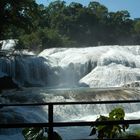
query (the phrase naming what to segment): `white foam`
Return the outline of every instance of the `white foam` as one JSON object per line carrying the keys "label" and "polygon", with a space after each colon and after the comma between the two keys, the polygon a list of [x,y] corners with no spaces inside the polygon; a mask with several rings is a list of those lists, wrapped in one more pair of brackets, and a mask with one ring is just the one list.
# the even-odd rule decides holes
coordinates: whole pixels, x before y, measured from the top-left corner
{"label": "white foam", "polygon": [[119,87],[125,84],[132,83],[130,82],[140,81],[140,46],[101,46],[97,47],[77,48],[57,48],[47,49],[42,52],[36,57],[32,56],[28,57],[16,57],[16,59],[0,59],[0,71],[6,74],[12,76],[16,80],[22,85],[43,85],[52,86],[71,87],[77,85],[85,85],[91,87]]}
{"label": "white foam", "polygon": [[59,67],[61,68],[59,72],[60,78],[60,82],[64,80],[65,79],[61,77],[61,72],[62,70],[62,75],[68,79],[64,81],[71,81],[71,84],[75,79],[79,79],[80,83],[83,83],[90,86],[91,87],[111,87],[120,86],[124,84],[140,80],[140,72],[139,74],[140,68],[140,46],[102,46],[98,47],[78,48],[77,48],[67,48],[69,49],[63,48],[64,49],[58,48],[48,49],[39,54],[39,56],[45,57],[49,60],[53,61],[51,67]]}
{"label": "white foam", "polygon": [[5,51],[10,50],[14,50],[14,48],[16,45],[18,41],[19,40],[13,39],[7,39],[9,40],[4,40],[0,41],[1,44],[2,42],[1,50]]}

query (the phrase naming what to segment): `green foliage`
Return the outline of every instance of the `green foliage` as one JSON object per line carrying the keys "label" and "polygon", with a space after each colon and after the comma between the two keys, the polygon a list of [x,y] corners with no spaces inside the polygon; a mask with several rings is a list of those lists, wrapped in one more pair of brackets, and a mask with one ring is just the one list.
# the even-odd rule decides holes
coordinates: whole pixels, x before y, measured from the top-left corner
{"label": "green foliage", "polygon": [[[30,128],[27,128],[23,129],[22,133],[25,139],[26,140],[48,140],[48,137],[44,136],[45,130],[45,129],[41,127],[37,128],[32,128],[34,127]],[[61,136],[56,132],[53,132],[53,136],[54,140],[62,140]]]}
{"label": "green foliage", "polygon": [[66,47],[72,44],[72,43],[75,44],[71,41],[70,41],[68,37],[63,36],[59,34],[57,30],[50,29],[46,28],[42,29],[39,29],[35,32],[30,33],[32,34],[27,34],[23,36],[20,37],[20,40],[22,40],[22,42],[25,47],[25,48],[30,49],[35,51],[36,50],[42,50],[47,48],[56,47]]}
{"label": "green foliage", "polygon": [[134,133],[127,133],[125,134],[124,134],[118,137],[120,139],[132,139],[130,140],[134,139],[132,140],[136,139],[140,139],[140,135],[138,135]]}
{"label": "green foliage", "polygon": [[134,26],[134,29],[136,33],[140,34],[140,21],[137,21]]}
{"label": "green foliage", "polygon": [[12,30],[12,28],[15,28],[19,30],[19,29],[23,29],[24,31],[29,32],[32,28],[32,19],[34,19],[37,15],[37,8],[38,6],[34,0],[26,0],[22,1],[16,0],[10,0],[4,1],[6,0],[1,0],[0,3],[0,28],[0,36],[1,38],[6,37],[5,32],[7,32],[8,33],[10,29],[13,33],[14,32],[18,32],[16,30]]}
{"label": "green foliage", "polygon": [[22,131],[23,135],[25,138],[25,140],[47,140],[47,136],[46,138],[43,134],[44,134],[44,129],[42,128],[27,128]]}
{"label": "green foliage", "polygon": [[64,1],[58,0],[51,2],[45,7],[43,4],[39,5],[33,0],[26,0],[22,1],[16,0],[1,0],[0,3],[0,39],[6,39],[13,38],[20,39],[23,47],[32,50],[42,50],[46,48],[57,47],[71,47],[94,46],[99,44],[106,45],[121,44],[125,45],[130,44],[140,44],[139,22],[135,22],[135,20],[130,19],[130,15],[128,11],[124,10],[115,12],[109,12],[108,8],[98,2],[93,1],[88,4],[88,6],[85,6],[79,3],[75,2],[68,4]]}
{"label": "green foliage", "polygon": [[[130,126],[128,125],[94,125],[96,126],[92,126],[92,130],[90,134],[90,136],[93,135],[97,134],[96,133],[98,134],[98,138],[100,139],[107,138],[114,138],[116,137],[123,132],[125,132],[125,130]],[[98,121],[111,121],[124,120],[125,114],[124,110],[121,108],[116,108],[112,110],[109,114],[109,116],[104,116],[100,115],[100,117],[95,120]]]}
{"label": "green foliage", "polygon": [[137,128],[131,132],[130,131],[125,133],[123,133],[117,137],[120,139],[140,139],[140,129]]}

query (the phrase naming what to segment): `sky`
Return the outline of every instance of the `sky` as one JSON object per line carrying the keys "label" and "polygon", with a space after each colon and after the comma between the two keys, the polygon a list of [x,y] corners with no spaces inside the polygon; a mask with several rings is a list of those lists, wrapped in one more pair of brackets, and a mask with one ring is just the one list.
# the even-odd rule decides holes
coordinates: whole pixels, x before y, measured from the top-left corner
{"label": "sky", "polygon": [[[111,11],[114,12],[120,10],[128,10],[128,11],[130,14],[131,18],[140,18],[140,0],[94,0],[95,1],[97,1],[102,4],[106,6],[111,13]],[[93,0],[64,0],[65,2],[69,4],[69,3],[73,2],[77,2],[82,4],[86,6],[88,5],[90,1],[93,1]],[[56,1],[54,0],[36,0],[38,4],[42,4],[47,5],[51,2]]]}

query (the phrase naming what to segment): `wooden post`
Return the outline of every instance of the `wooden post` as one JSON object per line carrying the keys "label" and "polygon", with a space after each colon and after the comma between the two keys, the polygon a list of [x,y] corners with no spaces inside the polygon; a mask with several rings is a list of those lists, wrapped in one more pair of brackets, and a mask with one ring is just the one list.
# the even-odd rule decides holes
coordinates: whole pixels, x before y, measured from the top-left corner
{"label": "wooden post", "polygon": [[49,104],[48,107],[48,122],[49,120],[48,124],[49,122],[48,135],[48,140],[53,140],[53,104]]}

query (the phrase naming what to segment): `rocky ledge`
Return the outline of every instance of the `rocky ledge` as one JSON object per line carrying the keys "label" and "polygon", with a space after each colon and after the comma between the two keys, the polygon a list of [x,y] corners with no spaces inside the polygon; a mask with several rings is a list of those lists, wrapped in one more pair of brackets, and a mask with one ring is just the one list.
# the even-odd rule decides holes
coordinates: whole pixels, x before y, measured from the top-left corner
{"label": "rocky ledge", "polygon": [[6,89],[11,89],[18,88],[18,84],[17,84],[13,81],[12,77],[8,76],[2,76],[4,77],[0,77],[0,88],[1,90]]}

